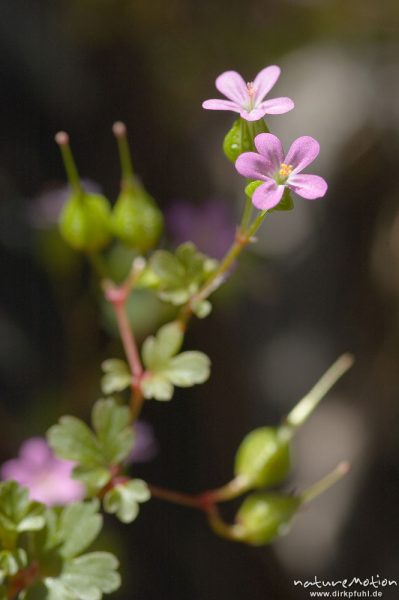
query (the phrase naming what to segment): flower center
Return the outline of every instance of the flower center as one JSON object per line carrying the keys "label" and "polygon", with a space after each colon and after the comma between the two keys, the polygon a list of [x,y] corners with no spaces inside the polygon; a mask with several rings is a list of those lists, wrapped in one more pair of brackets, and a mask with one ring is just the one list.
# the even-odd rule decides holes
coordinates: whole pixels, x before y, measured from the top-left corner
{"label": "flower center", "polygon": [[248,93],[251,99],[253,97],[254,93],[254,83],[252,82],[247,82],[247,87]]}
{"label": "flower center", "polygon": [[254,93],[255,95],[254,83],[252,82],[247,82],[247,88],[249,99],[249,110],[252,110],[254,106]]}
{"label": "flower center", "polygon": [[291,164],[281,163],[280,168],[275,178],[277,183],[280,185],[285,183],[292,172],[293,171],[293,167]]}

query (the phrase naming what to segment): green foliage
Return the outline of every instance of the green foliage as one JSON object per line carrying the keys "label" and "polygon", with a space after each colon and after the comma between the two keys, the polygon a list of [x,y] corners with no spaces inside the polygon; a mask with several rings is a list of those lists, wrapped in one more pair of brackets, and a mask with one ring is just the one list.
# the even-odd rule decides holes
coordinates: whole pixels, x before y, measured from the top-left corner
{"label": "green foliage", "polygon": [[[9,585],[15,575],[26,577],[26,588],[18,597],[25,600],[101,600],[103,594],[116,590],[120,584],[120,577],[116,571],[118,564],[114,556],[108,553],[96,552],[82,555],[98,535],[104,522],[99,512],[99,503],[97,499],[87,502],[76,502],[63,507],[47,508],[41,503],[29,501],[28,491],[14,481],[0,483],[0,600],[8,598]],[[139,489],[136,494],[137,502],[140,496]]]}
{"label": "green foliage", "polygon": [[118,405],[113,398],[98,400],[92,410],[92,421],[94,432],[79,419],[69,416],[62,417],[57,425],[52,426],[47,434],[48,442],[58,457],[78,463],[73,472],[74,477],[85,483],[90,493],[94,494],[107,484],[111,478],[111,468],[124,460],[129,454],[133,446],[134,438],[129,407]]}
{"label": "green foliage", "polygon": [[131,384],[132,377],[128,367],[125,361],[118,359],[108,359],[102,363],[102,368],[104,372],[101,382],[101,387],[104,394],[111,394],[115,392],[120,392],[128,388]]}
{"label": "green foliage", "polygon": [[109,513],[114,514],[124,523],[129,523],[135,520],[139,512],[139,504],[148,501],[151,496],[148,486],[143,480],[135,479],[115,485],[110,491],[109,489],[104,498],[104,510]]}
{"label": "green foliage", "polygon": [[3,582],[6,577],[15,575],[19,570],[27,566],[27,560],[28,560],[26,551],[22,548],[17,548],[13,550],[0,550],[0,581]]}
{"label": "green foliage", "polygon": [[210,373],[210,360],[204,353],[196,351],[189,351],[178,354],[183,341],[183,332],[178,322],[172,322],[160,328],[156,336],[151,336],[145,340],[142,350],[143,361],[147,371],[141,382],[141,388],[145,398],[152,398],[163,401],[172,399],[174,386],[185,387],[190,387],[196,384],[205,382],[208,378]]}
{"label": "green foliage", "polygon": [[233,124],[231,128],[226,135],[223,142],[223,150],[226,156],[231,162],[235,162],[239,155],[243,153],[243,152],[254,151],[255,147],[253,141],[256,136],[261,133],[266,133],[269,131],[263,118],[253,122],[249,122],[239,117]]}
{"label": "green foliage", "polygon": [[152,248],[157,242],[162,232],[163,226],[163,216],[152,198],[136,180],[134,186],[122,191],[114,207],[112,215],[112,227],[115,234],[120,240],[128,246],[136,249],[141,252],[145,252]]}
{"label": "green foliage", "polygon": [[275,485],[281,482],[288,474],[290,467],[290,455],[289,450],[290,430],[283,428],[262,427],[251,432],[244,438],[237,451],[235,461],[235,476],[245,476],[248,480],[251,487],[260,488]]}
{"label": "green foliage", "polygon": [[[177,306],[184,304],[193,296],[197,293],[200,287],[217,267],[217,261],[206,256],[198,251],[193,243],[188,242],[181,245],[176,249],[175,254],[164,250],[158,250],[151,258],[150,263],[150,267],[153,272],[158,278],[158,293],[160,298]],[[199,313],[203,312],[203,308],[199,308]]]}
{"label": "green foliage", "polygon": [[99,501],[94,499],[90,502],[79,502],[68,505],[62,510],[59,521],[58,533],[62,542],[59,550],[62,557],[67,558],[75,557],[88,548],[97,537],[102,527],[102,516],[98,513],[99,507]]}
{"label": "green foliage", "polygon": [[4,548],[9,549],[13,549],[16,540],[19,534],[23,532],[41,529],[45,525],[44,512],[44,506],[40,503],[29,500],[28,490],[22,487],[14,481],[8,481],[0,484],[0,539]]}
{"label": "green foliage", "polygon": [[236,516],[236,522],[243,528],[244,534],[244,541],[253,545],[265,545],[287,532],[290,522],[297,511],[301,503],[300,499],[293,496],[289,496],[275,493],[261,493],[249,495],[242,504]]}
{"label": "green foliage", "polygon": [[110,209],[108,200],[104,196],[97,194],[91,194],[83,193],[72,195],[64,206],[60,218],[59,224],[61,234],[67,243],[75,249],[87,252],[87,253],[98,251],[109,243],[111,237],[110,232]]}
{"label": "green foliage", "polygon": [[98,535],[102,526],[102,516],[98,513],[99,505],[98,499],[87,502],[79,502],[71,504],[63,508],[54,508],[46,510],[46,527],[33,538],[33,546],[40,570],[47,575],[28,589],[25,598],[31,600],[100,600],[104,593],[109,593],[116,590],[120,585],[120,576],[116,571],[118,567],[118,561],[113,555],[106,552],[93,552],[81,555],[92,543]]}

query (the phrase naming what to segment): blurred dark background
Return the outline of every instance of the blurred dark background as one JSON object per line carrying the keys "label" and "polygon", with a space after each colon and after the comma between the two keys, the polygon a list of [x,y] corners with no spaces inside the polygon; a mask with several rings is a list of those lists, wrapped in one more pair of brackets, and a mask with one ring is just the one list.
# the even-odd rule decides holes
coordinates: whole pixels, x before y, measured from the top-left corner
{"label": "blurred dark background", "polygon": [[[356,367],[335,388],[296,439],[293,478],[288,489],[307,487],[345,457],[353,464],[350,476],[299,514],[290,534],[270,548],[256,549],[230,544],[213,536],[199,514],[154,500],[143,507],[139,520],[128,528],[107,520],[108,543],[122,558],[125,587],[115,596],[121,599],[162,600],[284,600],[308,598],[306,593],[293,587],[293,578],[387,577],[399,580],[399,210],[398,158],[399,144],[399,6],[396,0],[202,0],[48,0],[0,2],[0,240],[1,268],[0,339],[1,406],[0,411],[0,460],[14,456],[25,437],[42,434],[65,410],[86,417],[99,392],[100,361],[120,353],[87,265],[60,241],[54,223],[64,174],[53,134],[61,128],[69,132],[81,175],[97,183],[112,200],[118,193],[119,166],[110,127],[117,118],[127,122],[135,167],[153,196],[171,218],[163,245],[173,245],[176,213],[192,206],[182,237],[200,236],[200,248],[211,253],[239,214],[242,201],[242,181],[220,151],[221,141],[233,119],[233,114],[202,111],[201,101],[215,96],[214,78],[224,70],[237,69],[250,81],[263,66],[279,64],[283,73],[271,96],[289,95],[297,103],[293,113],[268,119],[269,128],[288,145],[299,135],[313,135],[323,148],[313,170],[329,180],[328,197],[313,204],[297,198],[295,211],[270,215],[259,235],[259,242],[240,263],[229,286],[217,293],[213,314],[205,321],[192,324],[186,347],[203,349],[213,360],[212,378],[204,385],[177,395],[170,404],[148,402],[143,417],[154,425],[161,452],[151,464],[140,466],[134,471],[151,482],[188,492],[220,485],[231,477],[234,451],[249,429],[278,421],[342,351],[355,353]],[[152,304],[146,301],[137,309],[143,317],[140,337],[152,332],[160,315],[151,320]],[[398,598],[396,589],[384,591],[383,599]]]}

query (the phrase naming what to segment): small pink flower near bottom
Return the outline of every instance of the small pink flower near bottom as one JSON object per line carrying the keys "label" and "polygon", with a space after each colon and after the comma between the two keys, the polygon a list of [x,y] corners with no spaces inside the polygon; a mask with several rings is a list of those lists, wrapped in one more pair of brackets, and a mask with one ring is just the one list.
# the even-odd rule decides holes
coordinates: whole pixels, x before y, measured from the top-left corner
{"label": "small pink flower near bottom", "polygon": [[1,479],[6,480],[13,480],[28,489],[31,500],[39,501],[49,506],[63,505],[84,499],[85,495],[85,487],[79,482],[72,479],[72,471],[75,465],[71,462],[55,457],[44,438],[36,437],[26,440],[21,446],[18,458],[7,461],[1,466]]}
{"label": "small pink flower near bottom", "polygon": [[314,161],[319,153],[320,147],[318,142],[313,137],[305,136],[296,139],[285,156],[281,140],[272,134],[263,133],[256,136],[254,141],[257,152],[247,152],[240,155],[235,164],[237,171],[246,178],[264,182],[253,192],[252,201],[255,207],[261,210],[268,210],[276,206],[281,200],[286,187],[290,189],[303,198],[311,200],[323,197],[328,189],[326,181],[320,176],[308,174],[300,174],[302,170]]}

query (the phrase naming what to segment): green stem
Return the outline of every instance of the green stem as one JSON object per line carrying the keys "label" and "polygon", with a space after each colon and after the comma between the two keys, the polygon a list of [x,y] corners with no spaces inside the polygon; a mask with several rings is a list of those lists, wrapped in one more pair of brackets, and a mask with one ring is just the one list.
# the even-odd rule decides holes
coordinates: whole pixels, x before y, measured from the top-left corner
{"label": "green stem", "polygon": [[251,218],[253,205],[252,204],[252,200],[250,197],[246,196],[242,217],[239,228],[239,231],[244,232],[247,228],[249,224]]}
{"label": "green stem", "polygon": [[309,393],[304,396],[288,415],[285,421],[285,425],[294,428],[301,426],[315,409],[319,403],[336,382],[346,373],[353,364],[354,360],[352,354],[346,353],[341,356],[327,371],[310,391]]}
{"label": "green stem", "polygon": [[120,161],[122,176],[122,186],[125,188],[132,188],[134,185],[134,174],[130,150],[127,138],[127,133],[125,124],[121,122],[116,122],[113,127],[113,132],[116,137]]}
{"label": "green stem", "polygon": [[81,184],[79,175],[73,155],[70,147],[69,140],[69,136],[64,132],[60,132],[56,134],[55,139],[60,149],[63,161],[64,166],[67,176],[69,183],[76,194],[80,196],[84,194],[83,188]]}
{"label": "green stem", "polygon": [[192,306],[206,299],[214,290],[218,281],[223,278],[237,258],[250,241],[264,220],[267,211],[262,211],[251,224],[245,232],[238,231],[235,241],[228,251],[216,270],[210,276],[199,291],[189,301],[181,310],[178,320],[184,327],[192,314]]}
{"label": "green stem", "polygon": [[251,486],[251,484],[247,477],[243,476],[238,476],[223,486],[214,490],[207,492],[208,497],[209,497],[215,502],[223,502],[231,500],[236,498],[240,496],[249,490]]}
{"label": "green stem", "polygon": [[311,501],[318,496],[323,493],[331,487],[336,483],[343,477],[348,473],[350,466],[348,462],[344,461],[344,462],[339,463],[337,467],[326,476],[316,483],[300,494],[300,498],[302,503],[307,503]]}
{"label": "green stem", "polygon": [[173,491],[168,489],[157,486],[151,484],[149,487],[152,496],[159,499],[176,504],[184,506],[201,510],[202,508],[200,500],[200,496],[195,496],[178,492]]}
{"label": "green stem", "polygon": [[236,524],[230,525],[225,522],[221,517],[217,506],[213,505],[207,511],[207,516],[209,524],[213,531],[221,537],[230,541],[243,541],[245,532],[240,524]]}

